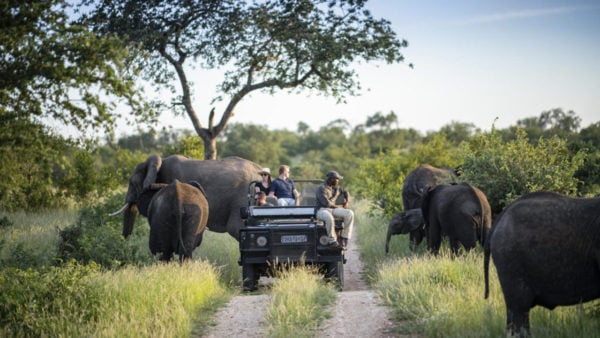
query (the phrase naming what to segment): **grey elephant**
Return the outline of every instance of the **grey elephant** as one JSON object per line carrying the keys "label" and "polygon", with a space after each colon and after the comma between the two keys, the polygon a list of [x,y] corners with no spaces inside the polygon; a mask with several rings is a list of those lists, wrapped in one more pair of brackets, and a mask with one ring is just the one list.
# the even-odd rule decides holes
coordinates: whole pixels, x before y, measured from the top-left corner
{"label": "grey elephant", "polygon": [[538,192],[523,196],[505,208],[495,221],[484,251],[485,299],[489,293],[489,267],[490,257],[493,259],[505,300],[507,321],[506,331],[512,335],[530,336],[529,310],[537,305],[553,310],[556,306],[577,304],[600,298],[600,198],[576,199],[549,192]]}
{"label": "grey elephant", "polygon": [[207,228],[212,231],[221,233],[226,232],[238,240],[239,230],[243,223],[240,214],[240,208],[247,206],[247,188],[250,182],[260,180],[259,171],[263,168],[254,162],[237,157],[232,157],[216,160],[195,160],[179,155],[174,155],[163,158],[151,154],[145,162],[138,164],[130,178],[125,204],[118,212],[124,211],[123,236],[127,237],[131,234],[136,216],[138,212],[147,217],[148,213],[139,202],[143,199],[142,192],[154,183],[170,183],[177,179],[183,182],[196,181],[205,189],[208,203],[211,207],[207,223]]}
{"label": "grey elephant", "polygon": [[[204,230],[205,230],[209,214],[209,205],[204,190],[198,182],[183,183],[176,179],[173,183],[155,183],[150,185],[149,189],[143,192],[138,206],[147,210],[148,220],[150,227],[149,248],[153,256],[161,252],[161,261],[171,261],[175,252],[179,256],[179,262],[192,258],[193,250],[201,244]],[[145,204],[149,198],[149,204]]]}
{"label": "grey elephant", "polygon": [[468,251],[475,247],[477,240],[483,246],[492,224],[490,206],[485,195],[481,190],[466,183],[438,185],[423,195],[421,209],[411,209],[394,216],[390,222],[391,231],[403,233],[412,231],[424,221],[428,248],[434,254],[438,253],[443,236],[448,237],[453,254],[457,254],[461,245]]}
{"label": "grey elephant", "polygon": [[[423,198],[427,191],[440,184],[451,183],[456,181],[457,176],[454,170],[447,168],[437,168],[427,164],[422,164],[407,175],[403,183],[402,193],[403,207],[404,211],[421,208]],[[413,252],[422,241],[425,236],[424,222],[421,222],[419,226],[408,232],[399,232],[393,227],[389,225],[386,240],[386,254],[389,250],[389,242],[392,235],[409,233],[410,248]],[[414,220],[415,212],[412,212],[411,216]]]}

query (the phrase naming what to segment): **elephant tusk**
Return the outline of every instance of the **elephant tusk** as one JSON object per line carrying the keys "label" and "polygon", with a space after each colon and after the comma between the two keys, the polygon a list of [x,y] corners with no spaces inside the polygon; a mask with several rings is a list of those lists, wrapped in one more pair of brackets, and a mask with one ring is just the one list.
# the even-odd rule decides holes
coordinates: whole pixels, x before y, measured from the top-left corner
{"label": "elephant tusk", "polygon": [[129,203],[125,203],[120,209],[110,214],[109,213],[109,217],[112,217],[117,215],[121,213],[127,208],[128,204]]}

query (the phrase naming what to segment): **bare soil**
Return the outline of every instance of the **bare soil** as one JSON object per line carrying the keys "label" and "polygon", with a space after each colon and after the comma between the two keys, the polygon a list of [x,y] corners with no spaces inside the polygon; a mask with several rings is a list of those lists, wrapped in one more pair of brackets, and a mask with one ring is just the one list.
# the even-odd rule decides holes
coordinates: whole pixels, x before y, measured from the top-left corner
{"label": "bare soil", "polygon": [[[364,280],[363,269],[354,240],[350,240],[346,254],[347,261],[344,267],[344,290],[338,293],[337,300],[332,311],[332,317],[326,320],[321,326],[322,330],[314,335],[317,337],[401,337],[390,332],[392,324],[389,319],[387,309],[381,305],[376,293],[370,289]],[[232,298],[226,307],[222,308],[216,316],[217,322],[206,337],[210,338],[233,337],[265,337],[265,321],[266,311],[270,297],[268,293],[258,295],[240,295]]]}

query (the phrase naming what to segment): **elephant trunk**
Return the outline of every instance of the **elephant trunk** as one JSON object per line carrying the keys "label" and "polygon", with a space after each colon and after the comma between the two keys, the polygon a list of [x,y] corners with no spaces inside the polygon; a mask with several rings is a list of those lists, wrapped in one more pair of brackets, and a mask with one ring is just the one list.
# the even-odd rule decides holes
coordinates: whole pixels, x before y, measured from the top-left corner
{"label": "elephant trunk", "polygon": [[387,235],[386,238],[385,253],[388,254],[389,250],[389,243],[391,239],[392,233],[392,226],[391,223],[388,227]]}
{"label": "elephant trunk", "polygon": [[131,203],[128,203],[124,213],[123,229],[123,233],[122,233],[124,238],[128,238],[128,237],[132,232],[135,221],[138,211],[137,205],[134,203],[129,202]]}

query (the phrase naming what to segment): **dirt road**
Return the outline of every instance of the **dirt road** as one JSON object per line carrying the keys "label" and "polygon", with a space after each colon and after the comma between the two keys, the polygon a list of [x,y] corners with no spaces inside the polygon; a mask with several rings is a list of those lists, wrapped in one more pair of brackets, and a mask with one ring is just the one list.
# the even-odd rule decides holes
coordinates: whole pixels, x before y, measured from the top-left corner
{"label": "dirt road", "polygon": [[[354,240],[350,240],[346,254],[347,262],[344,266],[344,290],[339,292],[333,313],[333,317],[325,321],[322,326],[322,334],[316,334],[315,337],[398,337],[389,332],[390,323],[386,309],[380,305],[375,293],[369,289],[363,278],[363,269]],[[206,337],[211,338],[234,337],[265,337],[265,329],[264,320],[268,303],[270,299],[268,294],[260,295],[241,295],[233,297],[228,304],[217,314],[218,322]]]}

